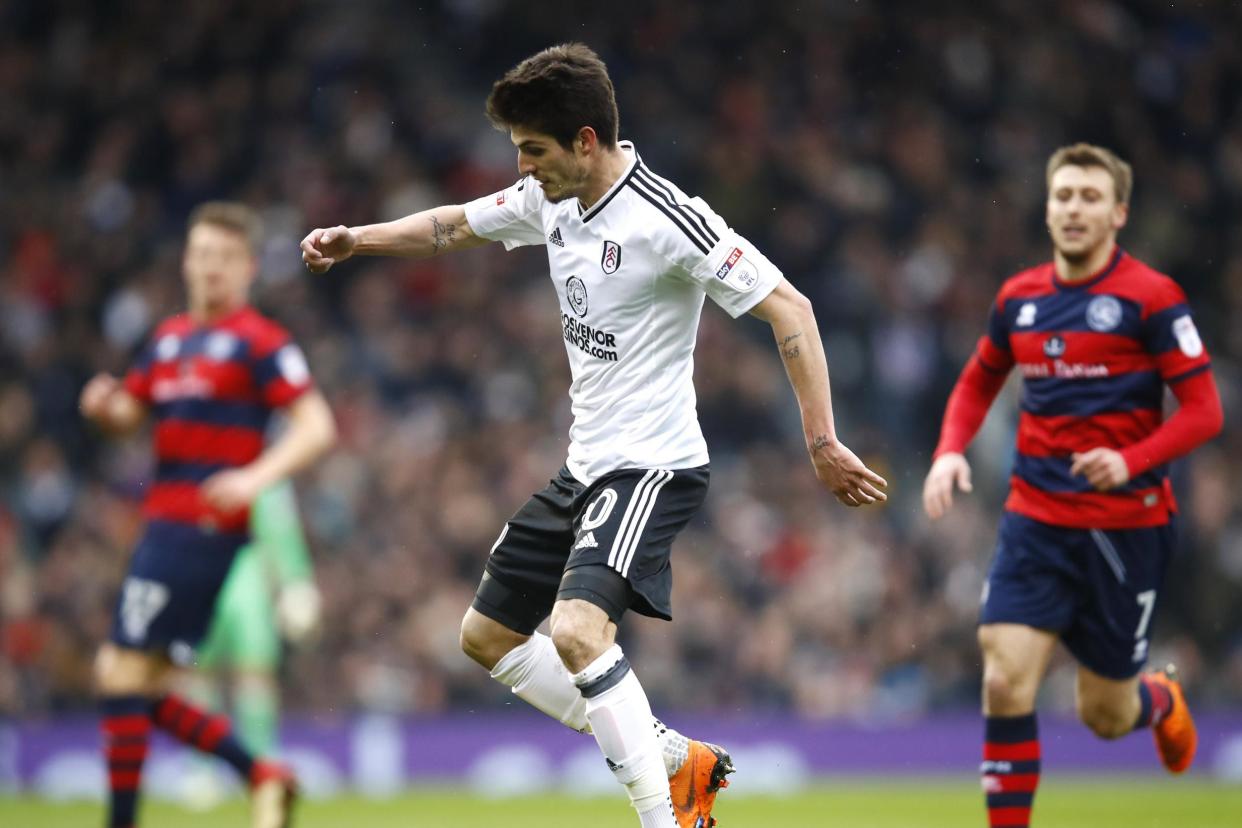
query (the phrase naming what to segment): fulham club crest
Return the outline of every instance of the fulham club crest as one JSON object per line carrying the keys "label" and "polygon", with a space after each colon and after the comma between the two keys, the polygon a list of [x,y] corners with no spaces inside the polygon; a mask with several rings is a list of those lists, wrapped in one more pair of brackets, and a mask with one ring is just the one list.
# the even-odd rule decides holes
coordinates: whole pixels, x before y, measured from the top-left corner
{"label": "fulham club crest", "polygon": [[615,242],[606,240],[603,244],[603,249],[601,259],[601,267],[604,273],[610,275],[616,272],[619,268],[621,261],[621,246]]}

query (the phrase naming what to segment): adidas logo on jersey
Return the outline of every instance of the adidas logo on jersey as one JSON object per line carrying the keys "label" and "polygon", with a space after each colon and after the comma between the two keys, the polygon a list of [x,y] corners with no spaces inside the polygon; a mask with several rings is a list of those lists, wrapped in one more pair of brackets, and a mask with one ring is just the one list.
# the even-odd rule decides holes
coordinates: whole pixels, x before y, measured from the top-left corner
{"label": "adidas logo on jersey", "polygon": [[561,232],[558,225],[549,235],[548,240],[549,242],[559,247],[564,247],[565,244],[562,238]]}
{"label": "adidas logo on jersey", "polygon": [[599,545],[594,535],[593,531],[588,531],[587,534],[583,535],[574,546],[574,550],[592,548],[598,548]]}

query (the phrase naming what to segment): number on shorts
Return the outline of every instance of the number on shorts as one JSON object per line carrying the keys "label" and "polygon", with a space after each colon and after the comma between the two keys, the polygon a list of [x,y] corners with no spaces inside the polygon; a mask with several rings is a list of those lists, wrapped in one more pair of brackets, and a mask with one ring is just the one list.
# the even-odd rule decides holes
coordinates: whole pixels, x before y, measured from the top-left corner
{"label": "number on shorts", "polygon": [[596,499],[588,506],[584,513],[581,527],[581,531],[589,531],[602,525],[608,518],[617,500],[617,495],[614,489],[606,488],[600,492]]}
{"label": "number on shorts", "polygon": [[169,591],[164,584],[151,580],[129,577],[124,581],[120,613],[121,621],[127,636],[133,639],[144,639],[149,625],[168,603]]}
{"label": "number on shorts", "polygon": [[1157,594],[1156,590],[1149,590],[1139,593],[1136,597],[1137,602],[1142,608],[1142,614],[1135,633],[1135,640],[1143,639],[1145,637],[1152,615]]}

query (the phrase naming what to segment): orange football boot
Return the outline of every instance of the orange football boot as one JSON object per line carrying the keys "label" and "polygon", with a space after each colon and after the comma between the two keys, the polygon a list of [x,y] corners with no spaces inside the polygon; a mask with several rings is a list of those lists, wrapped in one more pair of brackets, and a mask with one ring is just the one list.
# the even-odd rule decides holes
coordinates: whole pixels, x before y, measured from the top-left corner
{"label": "orange football boot", "polygon": [[1170,664],[1162,670],[1151,671],[1144,678],[1165,688],[1173,700],[1171,711],[1152,729],[1156,747],[1162,762],[1171,773],[1180,774],[1188,769],[1195,755],[1197,744],[1197,732],[1174,666]]}
{"label": "orange football boot", "polygon": [[291,769],[279,763],[263,760],[257,760],[250,775],[252,807],[252,828],[287,828],[291,825],[293,806],[298,794],[298,785]]}
{"label": "orange football boot", "polygon": [[726,750],[716,745],[691,739],[688,744],[688,757],[681,767],[669,781],[671,796],[679,828],[711,828],[717,824],[711,813],[718,790],[728,786],[727,775],[735,771],[731,758]]}

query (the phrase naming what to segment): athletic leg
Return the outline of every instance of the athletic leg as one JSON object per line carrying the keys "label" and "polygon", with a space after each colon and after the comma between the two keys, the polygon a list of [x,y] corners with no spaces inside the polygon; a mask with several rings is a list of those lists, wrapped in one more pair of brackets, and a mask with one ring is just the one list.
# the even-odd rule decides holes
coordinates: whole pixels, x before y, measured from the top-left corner
{"label": "athletic leg", "polygon": [[1091,586],[1090,598],[1063,639],[1080,664],[1077,679],[1077,706],[1080,719],[1099,737],[1113,740],[1136,730],[1151,728],[1159,755],[1167,769],[1176,774],[1188,769],[1197,747],[1197,733],[1173,666],[1143,674],[1158,602],[1174,545],[1174,528],[1170,525],[1150,528],[1084,531],[1084,580]]}
{"label": "athletic leg", "polygon": [[621,649],[615,642],[616,626],[604,610],[581,599],[558,600],[552,615],[552,640],[585,702],[587,719],[608,765],[620,783],[626,788],[643,828],[677,828],[663,757],[651,723],[653,718],[649,702]]}
{"label": "athletic leg", "polygon": [[1036,695],[1057,640],[1052,633],[1022,625],[998,623],[980,625],[978,636],[984,659],[984,670],[982,707],[985,720],[983,759],[981,770],[990,828],[1025,828],[1029,825],[1031,810],[1041,771],[1041,755],[1035,706]]}

